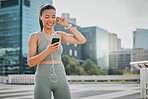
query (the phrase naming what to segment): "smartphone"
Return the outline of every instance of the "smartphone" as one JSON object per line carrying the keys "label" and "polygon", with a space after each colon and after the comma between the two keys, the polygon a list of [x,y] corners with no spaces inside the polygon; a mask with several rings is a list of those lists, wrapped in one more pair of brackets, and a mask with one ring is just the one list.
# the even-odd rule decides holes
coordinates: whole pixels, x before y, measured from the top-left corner
{"label": "smartphone", "polygon": [[55,43],[60,41],[60,38],[53,38],[51,44]]}

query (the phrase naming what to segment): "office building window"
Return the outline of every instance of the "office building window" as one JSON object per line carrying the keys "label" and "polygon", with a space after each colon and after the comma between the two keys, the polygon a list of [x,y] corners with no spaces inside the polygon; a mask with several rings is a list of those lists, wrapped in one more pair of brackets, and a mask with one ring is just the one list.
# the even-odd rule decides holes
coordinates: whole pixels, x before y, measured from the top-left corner
{"label": "office building window", "polygon": [[28,7],[30,7],[30,1],[28,0],[24,0],[24,5]]}
{"label": "office building window", "polygon": [[74,53],[75,57],[77,57],[77,50],[75,50]]}
{"label": "office building window", "polygon": [[77,47],[77,44],[74,44],[74,47]]}
{"label": "office building window", "polygon": [[15,6],[19,4],[18,0],[8,0],[4,1],[1,1],[1,8],[10,7],[11,6]]}
{"label": "office building window", "polygon": [[72,49],[69,50],[69,55],[72,56]]}

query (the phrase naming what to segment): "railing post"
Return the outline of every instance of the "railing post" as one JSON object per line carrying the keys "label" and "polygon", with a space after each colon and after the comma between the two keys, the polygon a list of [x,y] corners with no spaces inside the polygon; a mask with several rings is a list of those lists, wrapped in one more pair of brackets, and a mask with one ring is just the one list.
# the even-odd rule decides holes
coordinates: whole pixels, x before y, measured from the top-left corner
{"label": "railing post", "polygon": [[122,84],[126,83],[125,82],[125,80],[122,80]]}
{"label": "railing post", "polygon": [[136,67],[138,69],[140,69],[140,85],[141,89],[140,98],[143,99],[147,99],[148,97],[147,87],[148,81],[148,77],[147,79],[148,75],[147,77],[148,73],[148,68],[147,70],[148,66],[147,63],[148,65],[148,61],[139,61],[137,62],[131,62],[130,65],[132,65]]}
{"label": "railing post", "polygon": [[81,82],[83,85],[85,81],[83,80],[81,80]]}
{"label": "railing post", "polygon": [[107,80],[107,81],[109,85],[111,81],[109,80]]}
{"label": "railing post", "polygon": [[137,83],[140,83],[140,79],[137,79]]}
{"label": "railing post", "polygon": [[144,98],[145,96],[145,90],[146,86],[145,83],[146,85],[146,80],[144,75],[145,75],[146,72],[145,69],[140,69],[140,76],[141,82],[140,83],[141,91],[140,98]]}
{"label": "railing post", "polygon": [[11,76],[8,76],[8,83],[11,83]]}

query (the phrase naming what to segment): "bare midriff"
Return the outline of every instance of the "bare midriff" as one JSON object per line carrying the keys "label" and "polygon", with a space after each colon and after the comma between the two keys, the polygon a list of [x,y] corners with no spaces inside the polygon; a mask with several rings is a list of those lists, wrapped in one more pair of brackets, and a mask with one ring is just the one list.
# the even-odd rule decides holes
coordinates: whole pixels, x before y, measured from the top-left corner
{"label": "bare midriff", "polygon": [[57,60],[47,60],[49,61],[44,61],[39,64],[58,64],[63,63],[61,61]]}

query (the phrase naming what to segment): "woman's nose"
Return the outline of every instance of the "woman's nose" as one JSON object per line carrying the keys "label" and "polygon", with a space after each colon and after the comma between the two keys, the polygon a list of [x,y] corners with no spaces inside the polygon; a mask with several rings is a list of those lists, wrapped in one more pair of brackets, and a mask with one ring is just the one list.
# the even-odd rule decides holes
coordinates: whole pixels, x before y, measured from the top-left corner
{"label": "woman's nose", "polygon": [[50,18],[47,20],[51,21],[54,19]]}

